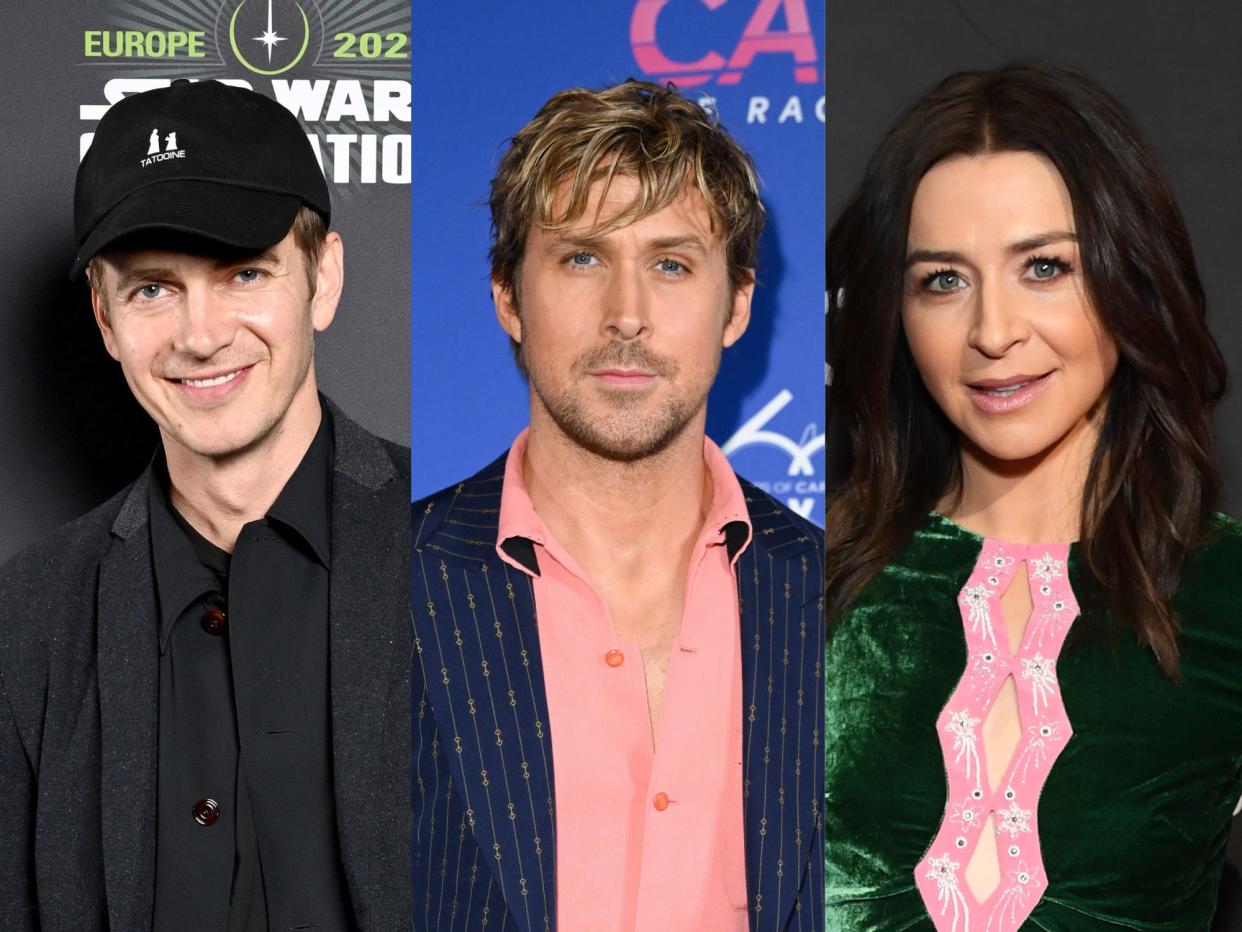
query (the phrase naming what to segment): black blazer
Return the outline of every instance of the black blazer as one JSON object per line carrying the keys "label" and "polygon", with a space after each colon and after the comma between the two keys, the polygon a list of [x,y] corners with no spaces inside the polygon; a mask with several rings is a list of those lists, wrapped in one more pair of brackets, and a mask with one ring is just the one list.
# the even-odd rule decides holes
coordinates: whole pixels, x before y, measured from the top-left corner
{"label": "black blazer", "polygon": [[[100,507],[23,552],[0,569],[0,929],[85,930],[149,930],[152,919],[155,867],[158,709],[158,618],[150,551],[147,470],[136,482]],[[332,490],[329,633],[333,758],[339,844],[348,890],[358,926],[365,931],[410,927],[409,787],[410,688],[408,450],[374,437],[333,407],[335,456]]]}
{"label": "black blazer", "polygon": [[[556,929],[556,820],[551,741],[533,591],[529,578],[502,562],[496,549],[505,455],[470,479],[412,505],[414,540],[412,599],[416,657],[413,669],[414,735],[414,903],[417,929],[470,932],[484,927],[546,932]],[[741,480],[754,535],[736,564],[743,671],[743,817],[750,932],[816,932],[823,929],[823,657],[824,653],[823,532],[757,488]],[[531,559],[534,551],[513,549],[514,559]]]}

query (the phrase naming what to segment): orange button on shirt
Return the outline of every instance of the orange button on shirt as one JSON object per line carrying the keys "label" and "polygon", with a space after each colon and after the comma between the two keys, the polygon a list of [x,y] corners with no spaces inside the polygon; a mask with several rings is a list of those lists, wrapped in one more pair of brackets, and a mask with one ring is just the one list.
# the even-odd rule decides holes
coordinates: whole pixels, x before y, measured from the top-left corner
{"label": "orange button on shirt", "polygon": [[[732,564],[751,539],[744,494],[724,455],[712,441],[705,439],[704,458],[713,485],[713,502],[689,561],[682,629],[673,643],[662,708],[658,747],[653,747],[642,658],[636,644],[617,638],[606,603],[570,556],[549,534],[531,504],[522,476],[526,431],[515,440],[507,459],[499,521],[498,552],[507,563],[532,576],[550,721],[556,820],[557,912],[560,932],[744,932],[748,929],[742,807],[741,657],[737,586]],[[513,536],[534,542],[540,575],[532,574],[499,546]],[[744,525],[745,537],[731,556],[722,530],[734,521]]]}

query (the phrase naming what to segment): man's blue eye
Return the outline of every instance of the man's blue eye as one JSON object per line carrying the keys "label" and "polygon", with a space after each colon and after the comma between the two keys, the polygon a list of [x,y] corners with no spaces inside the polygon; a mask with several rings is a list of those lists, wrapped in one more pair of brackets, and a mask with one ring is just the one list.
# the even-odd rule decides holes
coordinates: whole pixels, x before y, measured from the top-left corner
{"label": "man's blue eye", "polygon": [[667,273],[677,273],[685,270],[685,266],[679,261],[671,259],[664,259],[659,262],[660,271]]}
{"label": "man's blue eye", "polygon": [[147,299],[153,299],[159,296],[162,287],[157,284],[148,284],[139,289],[140,296]]}
{"label": "man's blue eye", "polygon": [[260,271],[252,268],[240,271],[237,276],[241,280],[245,282],[249,282],[257,280],[260,275]]}
{"label": "man's blue eye", "polygon": [[580,252],[573,254],[570,258],[571,265],[588,266],[593,262],[595,257],[590,252]]}

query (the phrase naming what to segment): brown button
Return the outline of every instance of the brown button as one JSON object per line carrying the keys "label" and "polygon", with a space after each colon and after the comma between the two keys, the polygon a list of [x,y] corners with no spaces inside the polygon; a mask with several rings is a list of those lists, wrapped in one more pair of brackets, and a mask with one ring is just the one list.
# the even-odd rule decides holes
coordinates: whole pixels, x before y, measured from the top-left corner
{"label": "brown button", "polygon": [[220,812],[220,806],[213,798],[202,799],[195,803],[192,809],[192,813],[195,820],[200,824],[206,826],[212,825],[218,820]]}
{"label": "brown button", "polygon": [[653,797],[653,805],[656,810],[662,812],[668,808],[670,800],[666,793],[660,792]]}
{"label": "brown button", "polygon": [[213,608],[206,611],[201,620],[201,625],[204,631],[213,636],[220,636],[224,634],[227,628],[227,620],[226,615],[223,611]]}
{"label": "brown button", "polygon": [[607,652],[605,656],[605,661],[608,666],[615,668],[620,667],[624,662],[624,654],[618,650],[614,649]]}

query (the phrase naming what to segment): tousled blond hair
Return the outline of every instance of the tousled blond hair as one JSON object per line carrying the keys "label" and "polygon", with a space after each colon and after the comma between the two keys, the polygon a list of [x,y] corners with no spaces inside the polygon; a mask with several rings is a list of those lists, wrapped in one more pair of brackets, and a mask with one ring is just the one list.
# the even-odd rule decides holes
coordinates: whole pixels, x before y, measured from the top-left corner
{"label": "tousled blond hair", "polygon": [[[674,87],[632,80],[597,91],[577,87],[555,94],[511,140],[491,185],[490,203],[492,224],[491,275],[495,282],[515,292],[522,257],[533,223],[549,230],[563,230],[578,221],[587,209],[591,186],[603,178],[606,188],[617,175],[635,177],[639,190],[629,205],[590,231],[600,236],[668,207],[690,185],[702,195],[723,236],[730,284],[734,291],[753,280],[764,213],[758,190],[758,177],[751,158],[707,110],[682,96]],[[570,184],[562,211],[554,213],[555,196],[565,180]]]}

